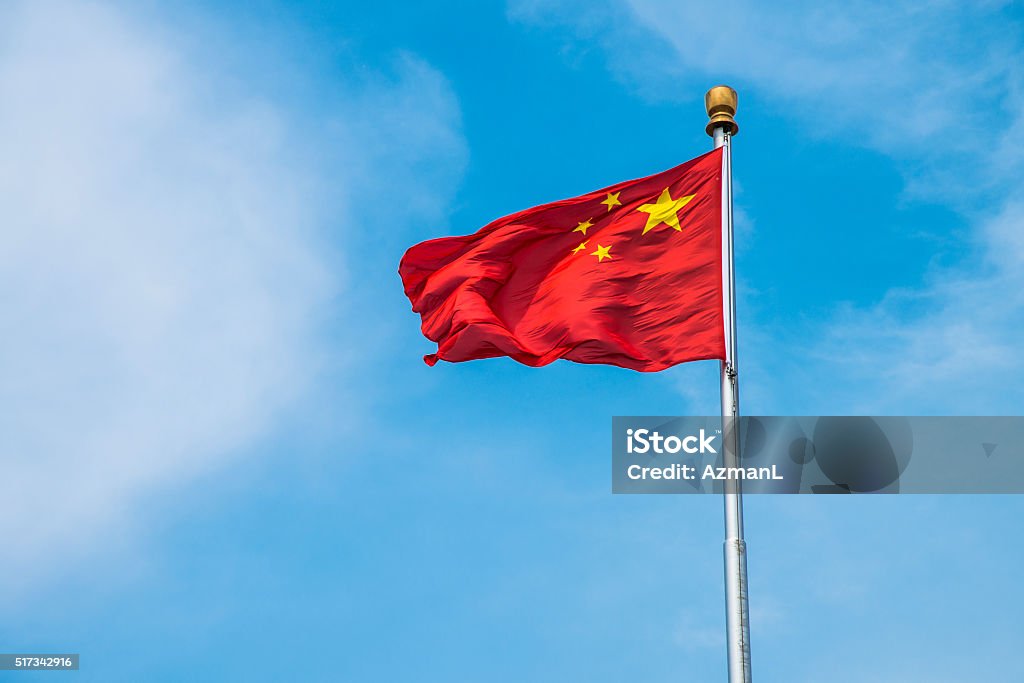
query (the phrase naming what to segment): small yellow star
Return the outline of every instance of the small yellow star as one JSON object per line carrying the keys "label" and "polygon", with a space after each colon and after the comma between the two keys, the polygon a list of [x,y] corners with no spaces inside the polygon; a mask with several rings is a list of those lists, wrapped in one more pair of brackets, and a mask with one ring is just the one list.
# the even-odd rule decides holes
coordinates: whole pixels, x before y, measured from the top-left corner
{"label": "small yellow star", "polygon": [[678,199],[672,199],[668,189],[665,189],[655,203],[648,203],[641,206],[636,210],[649,214],[642,235],[661,224],[665,224],[680,232],[681,230],[677,212],[692,200],[696,195],[683,196]]}
{"label": "small yellow star", "polygon": [[601,262],[606,258],[611,259],[612,257],[609,252],[611,247],[609,246],[605,247],[605,246],[598,245],[596,251],[590,254],[597,256],[599,262]]}
{"label": "small yellow star", "polygon": [[578,223],[578,227],[572,232],[580,232],[585,236],[587,229],[593,225],[589,219],[583,222]]}
{"label": "small yellow star", "polygon": [[601,203],[607,206],[607,210],[611,211],[614,206],[621,206],[621,203],[619,199],[620,191],[615,193],[607,193],[607,199],[601,202]]}
{"label": "small yellow star", "polygon": [[582,250],[586,248],[587,244],[588,241],[583,241],[579,246],[572,250],[572,253],[575,254]]}

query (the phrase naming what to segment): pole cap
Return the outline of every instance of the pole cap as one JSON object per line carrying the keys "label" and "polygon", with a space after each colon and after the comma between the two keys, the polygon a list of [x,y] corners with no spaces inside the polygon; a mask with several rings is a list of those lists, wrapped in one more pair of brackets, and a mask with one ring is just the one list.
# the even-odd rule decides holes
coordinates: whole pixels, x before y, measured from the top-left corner
{"label": "pole cap", "polygon": [[705,95],[705,104],[707,113],[710,118],[705,130],[709,136],[713,136],[715,128],[722,127],[726,133],[733,135],[738,134],[738,125],[733,118],[737,110],[738,98],[737,92],[733,88],[723,85],[718,85],[711,88]]}

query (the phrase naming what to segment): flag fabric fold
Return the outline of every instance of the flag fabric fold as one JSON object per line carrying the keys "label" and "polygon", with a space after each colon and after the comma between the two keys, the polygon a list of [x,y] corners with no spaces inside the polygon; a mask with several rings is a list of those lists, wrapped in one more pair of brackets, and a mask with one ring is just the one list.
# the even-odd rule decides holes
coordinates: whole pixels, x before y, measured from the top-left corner
{"label": "flag fabric fold", "polygon": [[722,274],[722,151],[718,149],[672,169],[573,198],[528,209],[494,221],[472,235],[436,238],[409,248],[398,269],[413,310],[421,315],[423,335],[438,344],[437,351],[423,359],[432,366],[438,359],[453,362],[503,356],[531,366],[542,366],[561,358],[581,363],[608,364],[640,371],[658,371],[686,361],[725,358]]}

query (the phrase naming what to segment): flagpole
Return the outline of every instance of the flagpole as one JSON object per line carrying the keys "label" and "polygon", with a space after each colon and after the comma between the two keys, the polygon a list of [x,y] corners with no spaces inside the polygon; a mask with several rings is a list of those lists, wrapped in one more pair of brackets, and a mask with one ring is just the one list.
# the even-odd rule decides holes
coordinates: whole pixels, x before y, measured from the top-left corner
{"label": "flagpole", "polygon": [[[736,91],[726,85],[712,87],[705,95],[705,105],[710,120],[705,130],[713,137],[715,149],[723,148],[722,187],[723,310],[725,326],[726,360],[720,363],[721,405],[724,440],[723,466],[739,467],[738,449],[739,443],[738,423],[739,411],[733,227],[731,146],[732,137],[739,131],[734,119],[738,100]],[[742,495],[740,480],[726,480],[724,496],[725,519],[724,566],[725,571],[728,683],[751,683],[751,664],[746,549],[743,530]]]}

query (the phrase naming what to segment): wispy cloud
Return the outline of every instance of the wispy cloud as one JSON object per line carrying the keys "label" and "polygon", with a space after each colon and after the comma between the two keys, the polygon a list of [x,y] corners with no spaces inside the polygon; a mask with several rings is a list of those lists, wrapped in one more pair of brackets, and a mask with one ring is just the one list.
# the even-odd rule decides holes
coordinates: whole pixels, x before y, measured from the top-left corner
{"label": "wispy cloud", "polygon": [[724,632],[719,623],[720,619],[718,614],[696,616],[690,611],[685,611],[681,615],[674,628],[672,635],[673,642],[681,648],[689,651],[698,650],[706,650],[720,651],[725,648],[726,641]]}
{"label": "wispy cloud", "polygon": [[[261,92],[252,74],[240,74],[165,27],[114,6],[94,3],[30,1],[5,5],[0,12],[0,130],[5,143],[0,159],[0,371],[1,531],[18,542],[0,550],[8,581],[58,546],[64,556],[124,530],[152,490],[216,467],[277,425],[283,410],[310,388],[342,331],[324,324],[346,302],[345,255],[330,242],[348,232],[356,214],[348,193],[400,177],[406,195],[424,213],[445,196],[430,184],[442,173],[457,174],[464,154],[456,106],[441,76],[412,56],[400,56],[392,74],[332,84],[331,105],[312,116]],[[416,121],[406,120],[409,102],[415,102]]]}
{"label": "wispy cloud", "polygon": [[[1014,56],[1020,51],[1018,28],[1000,15],[1005,3],[983,2],[967,5],[939,0],[883,5],[861,1],[828,6],[804,1],[768,5],[750,0],[723,1],[710,8],[701,2],[673,2],[666,0],[631,0],[598,6],[576,0],[522,0],[510,2],[510,15],[517,20],[545,24],[569,24],[586,45],[596,45],[607,52],[611,69],[645,95],[668,99],[700,95],[710,79],[723,79],[804,120],[811,136],[855,129],[864,143],[903,155],[908,145],[918,154],[929,152],[937,141],[942,155],[971,145],[980,137],[978,116],[987,111],[994,116],[1005,113],[1007,91],[1015,75]],[[949,138],[950,131],[973,134]]]}

